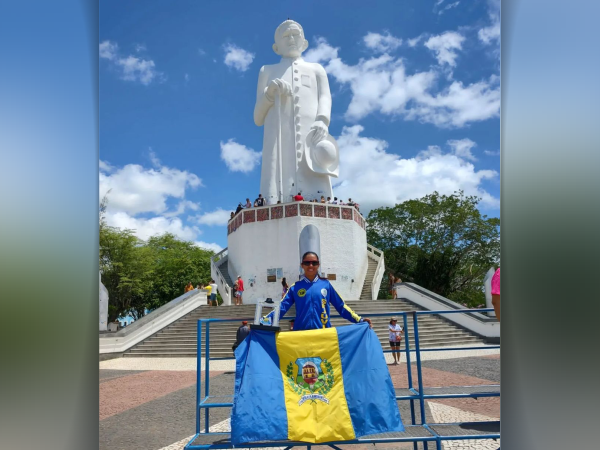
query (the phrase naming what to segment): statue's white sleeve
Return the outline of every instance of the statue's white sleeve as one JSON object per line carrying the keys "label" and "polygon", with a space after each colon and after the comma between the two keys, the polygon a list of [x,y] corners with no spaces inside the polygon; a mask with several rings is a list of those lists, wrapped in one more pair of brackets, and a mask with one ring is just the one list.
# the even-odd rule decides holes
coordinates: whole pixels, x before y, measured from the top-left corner
{"label": "statue's white sleeve", "polygon": [[265,68],[265,65],[260,69],[257,88],[257,96],[254,113],[254,120],[256,125],[260,126],[264,125],[265,118],[269,110],[273,104],[265,95],[265,90],[267,86],[268,78]]}
{"label": "statue's white sleeve", "polygon": [[318,89],[318,102],[317,119],[321,119],[325,121],[326,125],[329,126],[330,120],[332,103],[328,79],[325,69],[320,64],[316,64],[317,67],[316,74]]}

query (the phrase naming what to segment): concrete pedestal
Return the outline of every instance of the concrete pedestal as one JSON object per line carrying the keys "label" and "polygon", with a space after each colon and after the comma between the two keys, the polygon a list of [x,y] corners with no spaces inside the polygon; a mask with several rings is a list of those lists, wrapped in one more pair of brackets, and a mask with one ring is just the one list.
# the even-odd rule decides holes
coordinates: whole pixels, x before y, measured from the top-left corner
{"label": "concrete pedestal", "polygon": [[228,225],[228,271],[233,281],[240,274],[244,282],[243,303],[253,304],[268,297],[278,301],[282,295],[281,277],[285,277],[290,286],[298,280],[300,273],[299,237],[305,226],[311,224],[317,227],[320,233],[321,269],[344,300],[359,300],[367,269],[367,244],[364,218],[353,207],[330,205],[306,202],[297,202],[289,204],[274,205],[258,208],[253,208],[240,212]]}

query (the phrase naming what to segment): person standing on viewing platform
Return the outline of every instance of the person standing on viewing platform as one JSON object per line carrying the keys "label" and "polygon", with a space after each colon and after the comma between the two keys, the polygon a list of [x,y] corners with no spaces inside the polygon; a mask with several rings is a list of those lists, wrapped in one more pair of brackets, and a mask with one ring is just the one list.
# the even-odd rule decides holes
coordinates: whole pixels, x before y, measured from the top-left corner
{"label": "person standing on viewing platform", "polygon": [[[353,323],[366,322],[371,326],[371,320],[367,318],[362,318],[346,305],[329,281],[318,276],[318,269],[320,264],[318,255],[313,252],[306,252],[302,257],[301,262],[304,273],[302,278],[291,286],[280,304],[280,320],[292,306],[296,304],[296,315],[294,325],[294,331],[326,328],[330,328],[330,303],[343,318]],[[274,310],[264,318],[273,318]]]}
{"label": "person standing on viewing platform", "polygon": [[245,203],[244,208],[250,208],[252,207],[252,203],[250,201],[248,197],[246,200],[246,205]]}
{"label": "person standing on viewing platform", "polygon": [[240,305],[240,307],[243,303],[243,298],[244,284],[240,274],[239,276],[238,274],[237,280],[236,280],[238,285],[237,290],[236,305]]}
{"label": "person standing on viewing platform", "polygon": [[241,210],[242,212],[243,207],[241,203],[241,201],[238,205],[237,209],[236,207],[235,215],[237,215]]}
{"label": "person standing on viewing platform", "polygon": [[190,280],[190,282],[185,286],[184,293],[186,293],[194,289],[193,285]]}
{"label": "person standing on viewing platform", "polygon": [[259,194],[257,199],[255,200],[256,206],[261,207],[266,205],[266,201],[265,200],[262,196],[262,194]]}
{"label": "person standing on viewing platform", "polygon": [[298,194],[293,197],[294,199],[294,201],[303,201],[304,199],[304,198],[299,191]]}
{"label": "person standing on viewing platform", "polygon": [[389,328],[389,338],[390,346],[394,360],[393,365],[398,365],[400,361],[400,346],[402,338],[401,335],[403,332],[403,328],[397,324],[397,317],[392,317],[390,321]]}

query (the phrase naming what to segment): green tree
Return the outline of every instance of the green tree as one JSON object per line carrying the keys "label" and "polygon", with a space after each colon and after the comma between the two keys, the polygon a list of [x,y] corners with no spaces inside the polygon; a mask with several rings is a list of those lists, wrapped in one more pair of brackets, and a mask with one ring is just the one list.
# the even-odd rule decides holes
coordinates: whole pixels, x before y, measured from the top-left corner
{"label": "green tree", "polygon": [[149,306],[153,309],[166,303],[183,294],[184,287],[191,281],[195,286],[201,282],[208,283],[211,277],[210,270],[210,258],[214,252],[198,247],[194,243],[180,240],[170,233],[166,233],[162,235],[150,238],[147,245],[151,250],[155,259],[154,281]]}
{"label": "green tree", "polygon": [[[379,208],[369,212],[367,237],[369,243],[385,252],[386,268],[405,281],[409,281],[458,302],[474,307],[485,302],[482,288],[484,275],[490,267],[498,264],[500,255],[500,219],[483,216],[477,208],[480,198],[473,196],[465,196],[463,190],[449,196],[435,192],[420,199],[407,201],[390,208]],[[383,282],[381,294],[387,290],[387,284]]]}
{"label": "green tree", "polygon": [[155,262],[151,249],[145,246],[143,242],[134,235],[132,230],[121,230],[104,224],[100,230],[100,268],[102,272],[102,281],[109,293],[109,309],[108,320],[113,321],[119,316],[130,313],[136,318],[143,316],[152,287]]}

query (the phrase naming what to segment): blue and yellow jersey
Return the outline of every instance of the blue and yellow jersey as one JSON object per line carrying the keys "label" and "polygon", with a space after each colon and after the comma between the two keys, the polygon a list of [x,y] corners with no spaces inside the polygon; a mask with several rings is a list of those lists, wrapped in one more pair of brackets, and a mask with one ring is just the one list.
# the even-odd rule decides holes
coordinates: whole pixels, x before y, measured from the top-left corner
{"label": "blue and yellow jersey", "polygon": [[[331,303],[341,316],[350,322],[357,323],[361,321],[361,317],[356,314],[353,310],[346,305],[329,281],[329,280],[316,277],[312,282],[304,277],[289,288],[280,305],[280,320],[293,305],[296,304],[296,317],[294,323],[294,331],[327,328],[331,328],[330,317],[330,305]],[[275,312],[271,312],[267,317],[272,316]]]}

